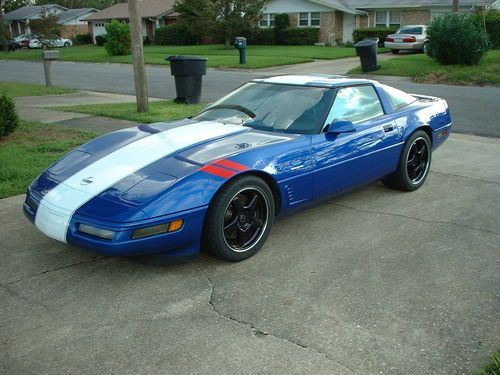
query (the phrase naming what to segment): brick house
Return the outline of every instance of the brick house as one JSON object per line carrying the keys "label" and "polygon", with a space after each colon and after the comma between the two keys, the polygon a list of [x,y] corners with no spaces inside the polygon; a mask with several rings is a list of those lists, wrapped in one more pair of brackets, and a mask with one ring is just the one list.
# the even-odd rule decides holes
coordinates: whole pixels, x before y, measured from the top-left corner
{"label": "brick house", "polygon": [[98,12],[98,10],[93,8],[80,8],[78,9],[70,9],[60,14],[58,18],[58,23],[62,25],[60,31],[61,37],[66,38],[74,38],[77,34],[88,33],[88,26],[86,18],[91,15]]}
{"label": "brick house", "polygon": [[[291,26],[302,27],[316,27],[320,29],[319,42],[331,45],[352,41],[352,34],[355,29],[359,28],[381,26],[379,27],[400,26],[414,24],[428,24],[432,18],[452,11],[452,0],[315,0],[269,0],[266,4],[262,18],[260,22],[260,27],[274,27],[274,14],[285,13],[289,15]],[[461,0],[459,11],[463,13],[469,13],[477,10],[481,10],[492,5],[495,0]]]}
{"label": "brick house", "polygon": [[[142,25],[143,35],[148,36],[153,40],[154,30],[163,25],[172,23],[176,21],[179,15],[173,10],[174,0],[141,0]],[[95,36],[106,34],[105,25],[113,20],[119,20],[129,23],[128,3],[119,3],[104,9],[86,18],[89,25],[89,31],[93,36],[95,43]]]}
{"label": "brick house", "polygon": [[8,22],[9,31],[12,36],[17,36],[23,34],[30,34],[31,32],[29,25],[30,20],[41,18],[43,12],[44,13],[54,15],[58,15],[67,11],[69,8],[54,4],[49,4],[41,6],[33,6],[18,8],[4,15],[4,21]]}

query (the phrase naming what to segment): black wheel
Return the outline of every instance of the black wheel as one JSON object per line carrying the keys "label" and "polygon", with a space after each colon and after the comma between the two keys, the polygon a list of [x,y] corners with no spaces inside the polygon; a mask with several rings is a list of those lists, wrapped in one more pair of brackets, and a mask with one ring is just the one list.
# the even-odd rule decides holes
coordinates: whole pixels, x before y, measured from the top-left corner
{"label": "black wheel", "polygon": [[414,191],[424,184],[430,168],[432,156],[431,143],[429,137],[426,132],[419,130],[411,135],[405,144],[399,160],[398,169],[393,174],[382,180],[385,185],[395,189],[406,191]]}
{"label": "black wheel", "polygon": [[252,175],[247,175],[238,178],[222,187],[216,195],[209,207],[205,222],[202,241],[204,249],[208,250],[221,259],[229,261],[239,261],[249,258],[259,251],[267,239],[274,220],[275,206],[272,192],[268,185],[261,179]]}
{"label": "black wheel", "polygon": [[399,52],[399,50],[397,49],[392,49],[392,53],[394,54],[398,54]]}
{"label": "black wheel", "polygon": [[70,45],[70,43],[69,42],[65,42],[64,45],[64,47],[69,47]]}

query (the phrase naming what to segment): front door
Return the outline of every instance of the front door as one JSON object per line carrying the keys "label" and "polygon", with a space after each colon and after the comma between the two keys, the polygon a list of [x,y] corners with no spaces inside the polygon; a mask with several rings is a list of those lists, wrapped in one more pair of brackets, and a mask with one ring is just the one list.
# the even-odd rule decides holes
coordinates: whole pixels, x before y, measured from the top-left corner
{"label": "front door", "polygon": [[355,15],[343,12],[343,43],[349,42],[353,42],[353,33],[355,26]]}
{"label": "front door", "polygon": [[314,199],[322,198],[329,195],[338,193],[365,184],[382,177],[392,172],[396,169],[401,148],[400,135],[393,121],[384,112],[376,91],[372,85],[364,85],[342,88],[338,90],[334,103],[326,122],[330,124],[336,120],[345,120],[352,121],[355,125],[355,131],[351,132],[334,134],[324,132],[313,136],[312,143],[312,152],[315,166],[314,181]]}

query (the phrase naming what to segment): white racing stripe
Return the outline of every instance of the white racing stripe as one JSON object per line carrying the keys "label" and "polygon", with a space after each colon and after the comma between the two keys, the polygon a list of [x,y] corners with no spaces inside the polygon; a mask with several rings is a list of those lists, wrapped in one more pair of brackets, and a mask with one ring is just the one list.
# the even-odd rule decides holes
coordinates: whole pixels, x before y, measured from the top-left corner
{"label": "white racing stripe", "polygon": [[[76,210],[91,199],[127,176],[158,160],[185,148],[202,142],[240,132],[245,128],[235,125],[230,125],[211,122],[202,122],[194,124],[182,126],[145,137],[123,147],[107,155],[76,173],[47,193],[42,199],[36,212],[35,223],[36,227],[46,235],[62,242],[66,242],[66,233],[72,216]],[[92,178],[93,182],[82,186],[82,179]]]}

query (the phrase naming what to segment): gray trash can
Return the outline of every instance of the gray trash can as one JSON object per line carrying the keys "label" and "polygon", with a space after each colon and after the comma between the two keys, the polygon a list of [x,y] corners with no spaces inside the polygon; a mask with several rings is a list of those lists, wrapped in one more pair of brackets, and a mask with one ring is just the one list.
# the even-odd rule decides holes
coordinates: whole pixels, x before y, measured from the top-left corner
{"label": "gray trash can", "polygon": [[360,58],[362,70],[363,72],[367,72],[374,71],[378,69],[377,60],[377,56],[378,38],[368,38],[358,42],[354,45],[356,49],[357,54]]}
{"label": "gray trash can", "polygon": [[207,59],[194,56],[170,56],[165,59],[170,62],[171,74],[175,77],[176,94],[177,96],[174,102],[181,103],[192,104],[199,103],[201,98],[202,84],[202,76],[206,74]]}

